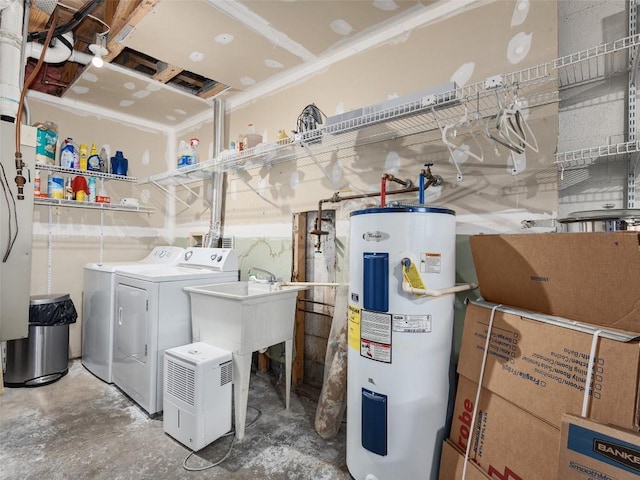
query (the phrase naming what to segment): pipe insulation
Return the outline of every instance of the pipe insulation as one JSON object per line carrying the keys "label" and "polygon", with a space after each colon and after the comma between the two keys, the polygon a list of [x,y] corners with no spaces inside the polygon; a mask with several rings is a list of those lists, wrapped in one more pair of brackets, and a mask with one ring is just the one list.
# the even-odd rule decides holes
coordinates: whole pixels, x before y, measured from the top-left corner
{"label": "pipe insulation", "polygon": [[4,8],[0,20],[0,115],[13,118],[17,116],[20,93],[20,75],[22,38],[22,23],[24,11],[22,2],[17,1]]}

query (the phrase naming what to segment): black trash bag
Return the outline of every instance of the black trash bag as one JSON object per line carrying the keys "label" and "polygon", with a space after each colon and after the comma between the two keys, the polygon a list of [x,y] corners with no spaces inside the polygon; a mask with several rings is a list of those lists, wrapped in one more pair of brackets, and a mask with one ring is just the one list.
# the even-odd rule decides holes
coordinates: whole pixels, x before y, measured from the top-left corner
{"label": "black trash bag", "polygon": [[40,326],[46,326],[63,325],[75,323],[77,318],[77,312],[71,298],[66,300],[40,304],[31,304],[29,310],[29,325]]}

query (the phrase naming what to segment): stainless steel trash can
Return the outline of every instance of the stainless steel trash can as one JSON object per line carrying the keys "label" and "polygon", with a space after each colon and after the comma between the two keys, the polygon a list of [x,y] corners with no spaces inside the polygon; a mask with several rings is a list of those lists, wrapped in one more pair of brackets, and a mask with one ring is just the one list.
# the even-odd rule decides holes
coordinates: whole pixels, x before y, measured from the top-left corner
{"label": "stainless steel trash can", "polygon": [[59,379],[68,372],[69,324],[76,322],[77,314],[75,308],[68,294],[33,295],[30,300],[29,319],[29,332],[27,338],[7,341],[6,360],[6,372],[3,380],[6,387],[32,387],[46,385]]}

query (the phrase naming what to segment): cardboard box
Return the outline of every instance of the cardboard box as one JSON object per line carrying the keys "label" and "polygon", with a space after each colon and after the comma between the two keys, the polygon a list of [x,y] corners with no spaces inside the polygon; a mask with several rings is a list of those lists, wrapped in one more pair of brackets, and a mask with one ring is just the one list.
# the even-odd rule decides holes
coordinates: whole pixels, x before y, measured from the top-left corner
{"label": "cardboard box", "polygon": [[[483,387],[560,429],[563,413],[581,414],[587,376],[590,351],[593,338],[590,334],[527,318],[524,311],[510,308],[511,314],[496,310],[483,381]],[[628,343],[599,337],[592,381],[589,417],[600,421],[634,429],[638,427],[638,380],[640,373],[640,345],[637,337],[630,333]],[[470,303],[467,308],[457,372],[478,383],[491,312],[490,308]]]}
{"label": "cardboard box", "polygon": [[[439,473],[439,480],[461,480],[464,466],[464,454],[457,449],[450,440],[446,440],[443,444]],[[490,480],[491,478],[474,463],[468,460],[465,480]]]}
{"label": "cardboard box", "polygon": [[624,429],[617,428],[572,415],[567,415],[563,418],[557,479],[568,480],[610,479],[621,480],[636,480],[640,474],[640,435]]}
{"label": "cardboard box", "polygon": [[534,480],[554,480],[557,470],[558,451],[560,439],[560,430],[520,409],[509,402],[483,388],[480,397],[473,435],[470,428],[477,388],[477,384],[463,377],[459,378],[450,437],[453,444],[464,452],[468,441],[473,441],[469,456],[492,478]]}
{"label": "cardboard box", "polygon": [[478,235],[470,237],[470,245],[482,297],[487,301],[563,317],[574,320],[640,333],[640,253],[638,232],[606,232],[602,233],[560,233],[497,235]]}

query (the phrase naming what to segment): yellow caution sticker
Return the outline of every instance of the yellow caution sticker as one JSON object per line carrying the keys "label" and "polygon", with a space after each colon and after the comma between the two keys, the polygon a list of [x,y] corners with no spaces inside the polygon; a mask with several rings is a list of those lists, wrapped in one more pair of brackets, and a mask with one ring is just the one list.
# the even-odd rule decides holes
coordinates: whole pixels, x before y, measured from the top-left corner
{"label": "yellow caution sticker", "polygon": [[417,268],[415,263],[411,262],[409,266],[403,266],[403,274],[405,279],[409,284],[412,288],[421,289],[425,289],[425,287],[419,272]]}
{"label": "yellow caution sticker", "polygon": [[361,308],[350,304],[348,307],[348,341],[349,347],[354,349],[359,352],[361,347],[360,342],[360,337],[361,333],[360,329],[361,317]]}

